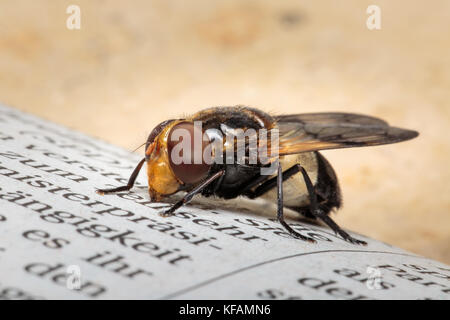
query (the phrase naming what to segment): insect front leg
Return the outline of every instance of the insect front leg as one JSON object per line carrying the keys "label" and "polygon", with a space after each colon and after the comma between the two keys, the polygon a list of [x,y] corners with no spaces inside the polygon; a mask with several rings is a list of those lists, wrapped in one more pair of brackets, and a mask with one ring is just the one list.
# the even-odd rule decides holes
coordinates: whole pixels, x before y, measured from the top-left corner
{"label": "insect front leg", "polygon": [[166,217],[173,215],[176,210],[183,205],[191,201],[194,196],[199,193],[206,187],[211,183],[222,176],[224,172],[226,171],[222,170],[209,177],[203,182],[197,186],[192,190],[185,195],[182,199],[177,202],[171,207],[169,209],[162,213],[160,213],[161,216]]}
{"label": "insect front leg", "polygon": [[366,245],[368,244],[364,241],[356,239],[351,236],[346,232],[339,227],[327,214],[320,209],[318,205],[317,198],[313,185],[305,169],[299,164],[297,164],[298,169],[302,174],[308,191],[310,202],[310,210],[313,215],[320,219],[331,228],[334,232],[338,234],[345,240],[349,242],[355,244],[359,244]]}
{"label": "insect front leg", "polygon": [[134,185],[136,179],[145,161],[144,157],[138,164],[132,173],[127,184],[127,185],[109,189],[100,189],[96,190],[97,193],[101,195],[118,192],[130,190]]}
{"label": "insect front leg", "polygon": [[314,239],[304,236],[300,234],[294,230],[285,222],[283,212],[283,180],[285,180],[282,170],[280,162],[278,165],[277,182],[277,218],[280,223],[290,234],[296,238],[307,241],[313,243],[317,242]]}

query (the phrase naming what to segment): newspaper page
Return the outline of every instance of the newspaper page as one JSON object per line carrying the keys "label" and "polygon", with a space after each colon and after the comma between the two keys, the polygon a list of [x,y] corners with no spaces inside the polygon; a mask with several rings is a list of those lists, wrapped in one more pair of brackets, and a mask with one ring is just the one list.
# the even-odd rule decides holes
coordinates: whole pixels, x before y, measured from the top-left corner
{"label": "newspaper page", "polygon": [[135,188],[128,192],[102,196],[95,193],[96,188],[124,185],[141,156],[5,106],[0,106],[0,299],[308,299],[448,299],[450,295],[450,267],[360,235],[353,235],[368,242],[367,247],[347,243],[327,228],[302,221],[292,214],[287,221],[296,231],[317,240],[316,245],[290,237],[276,220],[276,206],[258,201],[222,201],[198,197],[191,203],[182,207],[172,217],[162,217],[158,214],[171,203],[152,203],[147,190],[145,172],[140,173]]}

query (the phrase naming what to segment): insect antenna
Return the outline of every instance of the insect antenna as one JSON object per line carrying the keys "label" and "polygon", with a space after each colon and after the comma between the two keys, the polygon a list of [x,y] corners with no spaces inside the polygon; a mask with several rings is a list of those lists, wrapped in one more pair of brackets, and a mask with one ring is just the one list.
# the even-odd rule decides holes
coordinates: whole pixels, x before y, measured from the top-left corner
{"label": "insect antenna", "polygon": [[133,153],[137,151],[139,149],[147,143],[145,141],[144,143],[138,146],[138,147],[131,151],[131,153]]}

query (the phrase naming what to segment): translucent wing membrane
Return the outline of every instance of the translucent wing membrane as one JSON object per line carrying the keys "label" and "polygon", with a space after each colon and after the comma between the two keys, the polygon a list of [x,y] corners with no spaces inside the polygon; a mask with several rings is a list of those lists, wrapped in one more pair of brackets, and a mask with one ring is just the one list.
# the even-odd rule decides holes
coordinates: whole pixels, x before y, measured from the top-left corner
{"label": "translucent wing membrane", "polygon": [[279,133],[279,154],[284,155],[317,150],[367,146],[387,144],[399,142],[411,139],[417,136],[419,132],[389,126],[386,122],[380,119],[368,116],[348,113],[307,113],[309,114],[286,115],[275,117],[278,125]]}

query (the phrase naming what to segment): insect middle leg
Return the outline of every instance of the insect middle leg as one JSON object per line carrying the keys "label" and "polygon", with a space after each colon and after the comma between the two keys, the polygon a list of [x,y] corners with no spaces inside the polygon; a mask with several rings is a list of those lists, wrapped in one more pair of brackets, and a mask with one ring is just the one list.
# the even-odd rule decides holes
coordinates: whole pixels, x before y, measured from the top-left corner
{"label": "insect middle leg", "polygon": [[[290,177],[300,172],[302,173],[305,183],[307,187],[310,204],[310,209],[311,213],[314,217],[318,218],[328,225],[332,230],[338,234],[345,240],[352,243],[365,245],[368,244],[364,241],[356,239],[352,237],[346,232],[339,227],[327,214],[320,209],[318,205],[317,196],[315,192],[314,187],[306,171],[300,164],[296,164],[282,173],[282,181],[286,180]],[[256,198],[264,194],[272,189],[278,185],[278,181],[280,177],[280,173],[277,176],[266,181],[259,186],[253,191],[247,192],[247,196],[252,199]],[[284,222],[279,222],[287,229]]]}
{"label": "insect middle leg", "polygon": [[281,165],[279,162],[278,167],[278,171],[276,179],[277,185],[277,218],[280,223],[290,234],[296,238],[307,241],[313,243],[317,242],[315,240],[309,237],[304,236],[294,230],[285,222],[283,212],[284,207],[283,202],[283,181],[286,180],[282,171]]}
{"label": "insect middle leg", "polygon": [[[264,194],[277,186],[278,175],[268,180],[267,181],[267,176],[261,175],[247,185],[243,190],[243,194],[251,199],[254,199]],[[299,170],[296,165],[282,172],[282,180],[285,181],[295,174],[299,172]],[[253,191],[249,190],[254,187],[259,184],[261,184]]]}

